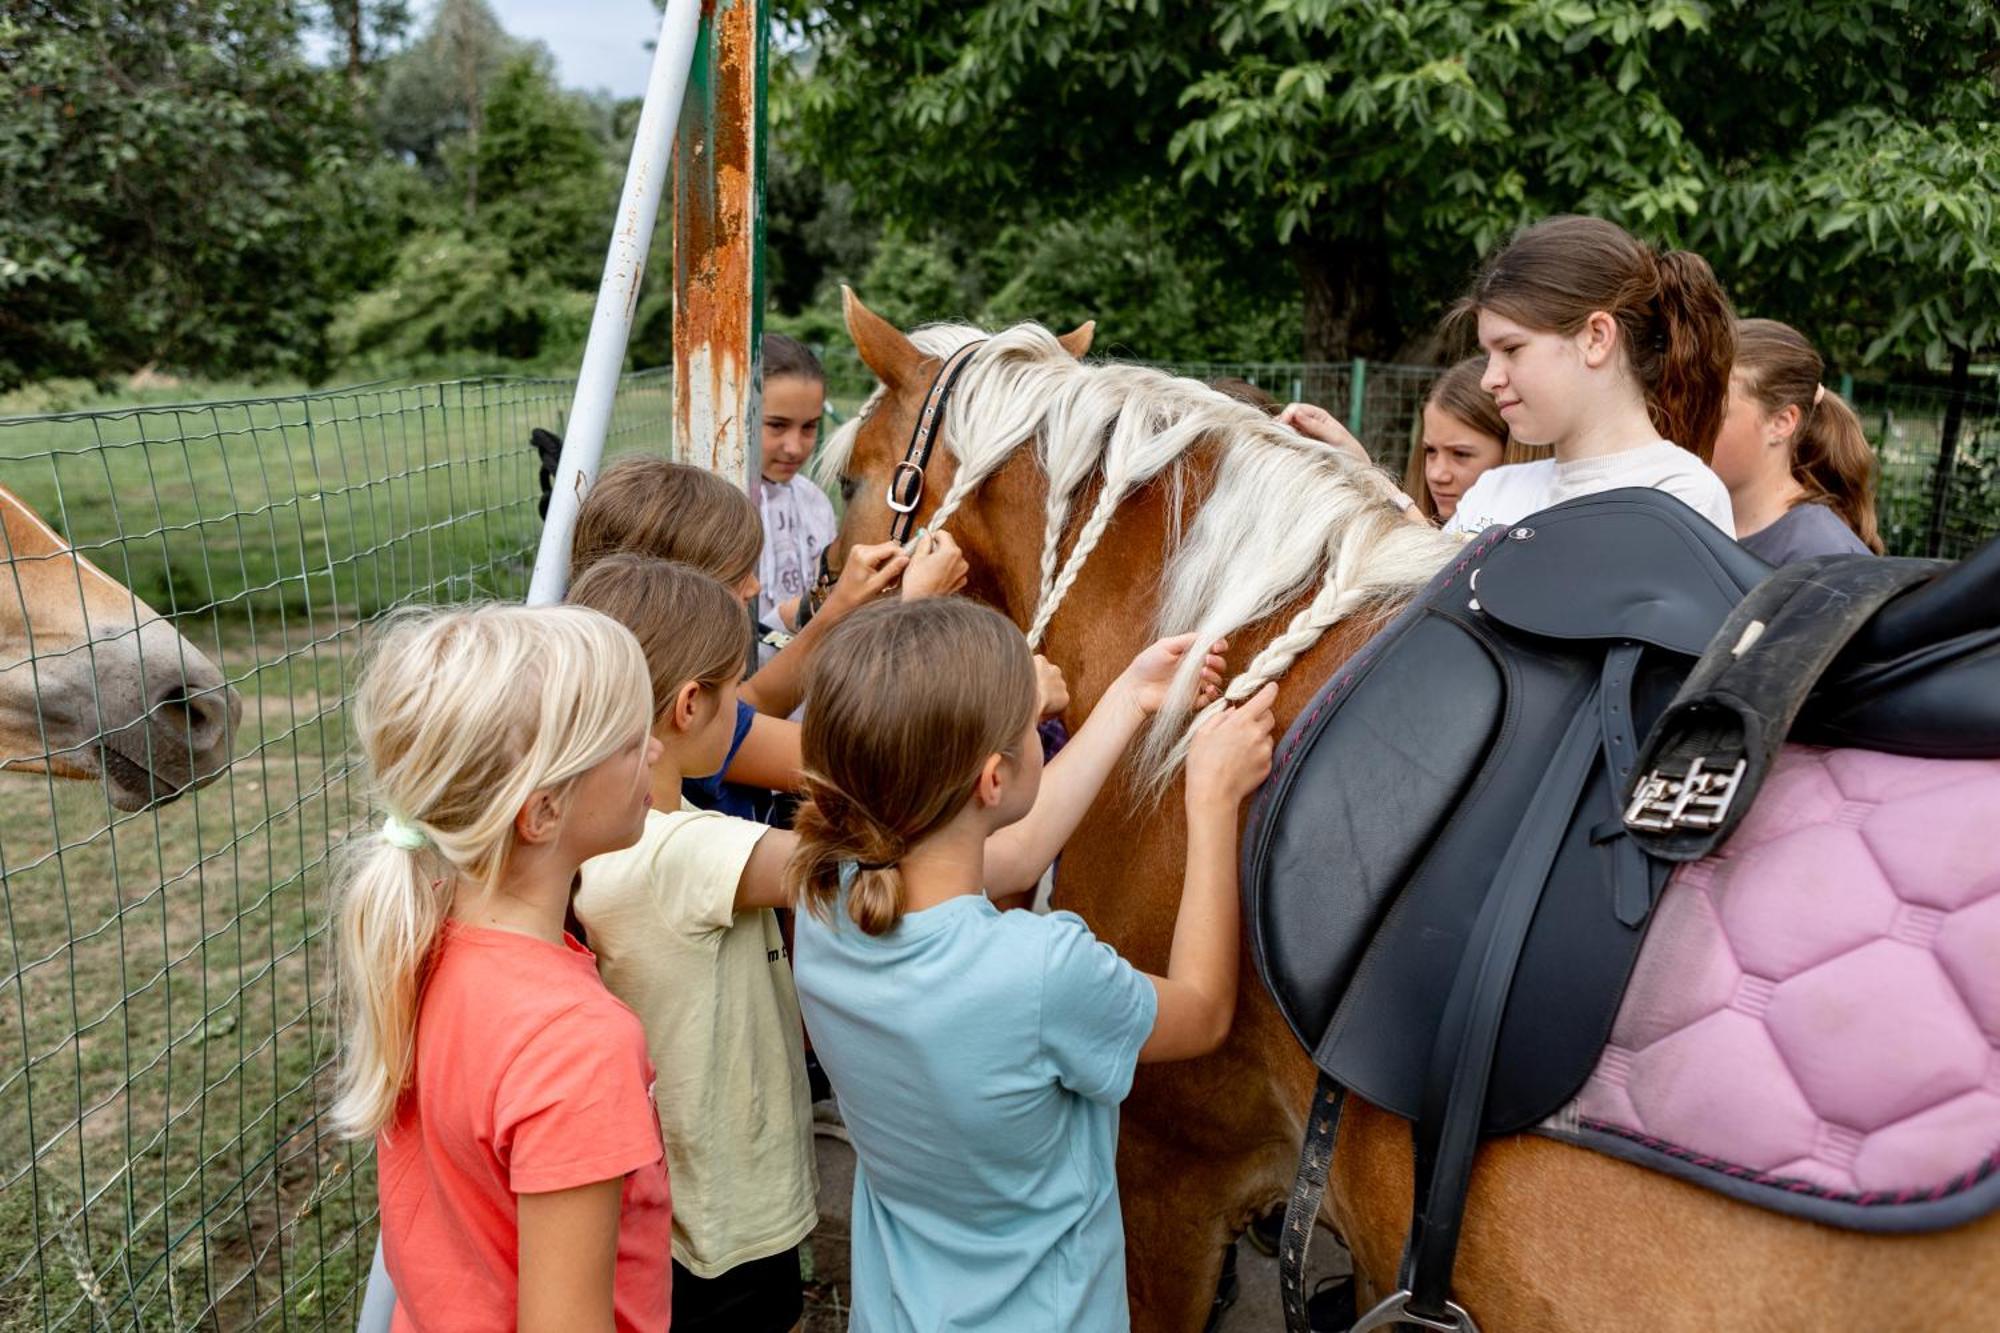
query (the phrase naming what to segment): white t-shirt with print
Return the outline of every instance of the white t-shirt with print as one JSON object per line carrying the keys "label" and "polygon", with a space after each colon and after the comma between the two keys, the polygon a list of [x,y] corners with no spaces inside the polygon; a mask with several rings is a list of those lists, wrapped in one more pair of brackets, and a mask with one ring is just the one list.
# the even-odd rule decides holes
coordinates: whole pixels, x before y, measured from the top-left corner
{"label": "white t-shirt with print", "polygon": [[641,838],[633,847],[584,862],[575,906],[607,989],[639,1015],[657,1077],[655,1097],[665,1141],[672,1201],[672,1258],[704,1279],[791,1248],[816,1226],[816,1173],[800,1010],[779,922],[771,909],[734,910],[735,894],[746,863],[768,827],[684,804],[678,812],[649,811]]}
{"label": "white t-shirt with print", "polygon": [[769,628],[780,628],[777,607],[808,592],[817,577],[820,556],[837,535],[837,520],[827,495],[812,481],[803,477],[781,483],[759,479],[757,494],[764,531],[764,547],[759,566],[760,591],[756,608],[758,619]]}
{"label": "white t-shirt with print", "polygon": [[1497,467],[1483,473],[1463,495],[1452,518],[1445,525],[1445,531],[1475,534],[1494,524],[1512,524],[1537,511],[1578,497],[1629,487],[1660,489],[1678,498],[1733,538],[1734,518],[1728,491],[1713,471],[1692,453],[1665,441],[1608,455],[1565,462],[1549,459]]}

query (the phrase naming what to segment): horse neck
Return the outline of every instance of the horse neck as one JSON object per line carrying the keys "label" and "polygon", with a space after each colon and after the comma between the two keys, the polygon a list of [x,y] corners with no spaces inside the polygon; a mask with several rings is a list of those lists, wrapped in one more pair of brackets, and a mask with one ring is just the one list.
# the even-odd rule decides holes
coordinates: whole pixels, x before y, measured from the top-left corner
{"label": "horse neck", "polygon": [[0,486],[0,563],[14,587],[0,592],[0,648],[9,663],[27,654],[31,625],[36,652],[51,652],[86,637],[86,628],[110,627],[158,618],[151,609],[73,548],[52,526],[10,490]]}
{"label": "horse neck", "polygon": [[1030,448],[1021,447],[972,494],[948,523],[968,562],[967,595],[993,606],[1025,629],[1036,610],[1038,590],[1038,560],[1044,533],[1047,484]]}
{"label": "horse neck", "polygon": [[[1040,651],[1064,671],[1072,701],[1070,718],[1083,718],[1136,654],[1153,640],[1171,534],[1191,520],[1219,460],[1216,449],[1194,450],[1181,465],[1182,484],[1174,487],[1164,476],[1125,497],[1049,626]],[[968,592],[1000,608],[1025,629],[1036,613],[1040,598],[1040,561],[1047,508],[1047,481],[1031,451],[1023,448],[982,487],[959,527],[974,571]],[[1072,497],[1061,551],[1066,557],[1101,494],[1101,482],[1093,480]]]}

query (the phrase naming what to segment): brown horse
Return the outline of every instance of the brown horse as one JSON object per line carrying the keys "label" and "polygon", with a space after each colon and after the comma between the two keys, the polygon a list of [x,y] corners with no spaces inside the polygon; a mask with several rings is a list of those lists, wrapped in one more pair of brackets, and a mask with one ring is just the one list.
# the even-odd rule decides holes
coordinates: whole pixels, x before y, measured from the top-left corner
{"label": "brown horse", "polygon": [[10,491],[0,490],[0,673],[0,768],[46,773],[64,779],[102,781],[114,808],[132,812],[171,800],[227,771],[241,700],[214,665],[145,603],[70,547],[52,527]]}
{"label": "brown horse", "polygon": [[[1076,488],[1077,503],[1051,499],[1076,457],[1045,436],[1063,424],[1116,434],[1090,411],[1073,362],[1089,349],[1090,325],[1058,340],[1028,325],[999,336],[973,359],[1017,358],[1014,393],[1068,395],[1054,410],[961,394],[948,411],[949,432],[930,460],[916,519],[935,524],[942,512],[972,565],[968,590],[1027,626],[1046,620],[1042,649],[1069,674],[1073,727],[1137,650],[1165,627],[1230,628],[1232,669],[1283,677],[1277,706],[1281,728],[1393,607],[1428,534],[1402,522],[1365,475],[1347,479],[1364,497],[1330,541],[1336,574],[1315,592],[1316,568],[1270,572],[1295,557],[1295,527],[1314,521],[1286,497],[1294,489],[1327,506],[1329,463],[1305,449],[1291,466],[1273,452],[1254,409],[1199,408],[1202,435],[1139,467],[1103,447],[1103,467]],[[1455,1279],[1455,1294],[1489,1332],[1510,1330],[1907,1329],[1982,1324],[2000,1309],[2000,1217],[1935,1235],[1866,1236],[1760,1211],[1663,1175],[1541,1137],[1519,1136],[1489,1142],[1477,1162]],[[1120,1171],[1134,1328],[1187,1333],[1204,1326],[1224,1247],[1253,1216],[1285,1197],[1295,1167],[1314,1070],[1246,962],[1234,1031],[1221,1052],[1197,1062],[1141,1068],[1122,1120]],[[1169,953],[1185,836],[1179,800],[1149,802],[1170,737],[1162,736],[1111,783],[1063,854],[1055,896],[1139,967],[1161,971]],[[979,334],[959,327],[902,334],[849,296],[848,329],[882,387],[861,420],[827,450],[849,494],[842,544],[883,539],[891,522],[885,493],[945,353]],[[1392,1287],[1410,1214],[1412,1158],[1408,1124],[1350,1098],[1324,1216],[1351,1245],[1366,1307]],[[1087,367],[1083,374],[1126,382],[1145,431],[1164,439],[1181,429],[1168,405],[1193,403],[1206,390],[1131,367]],[[1205,507],[1218,495],[1240,508],[1245,440],[1262,440],[1266,510],[1203,530]],[[1262,591],[1210,616],[1189,591],[1209,584],[1208,603],[1228,602],[1217,573],[1231,571]],[[1409,541],[1421,543],[1370,574],[1361,547]],[[1004,456],[965,435],[1021,430]],[[1049,516],[1087,511],[1089,519],[1050,533]],[[1045,613],[1065,574],[1070,582],[1054,616]],[[1185,710],[1162,727],[1185,728]],[[1093,547],[1078,569],[1072,552]]]}

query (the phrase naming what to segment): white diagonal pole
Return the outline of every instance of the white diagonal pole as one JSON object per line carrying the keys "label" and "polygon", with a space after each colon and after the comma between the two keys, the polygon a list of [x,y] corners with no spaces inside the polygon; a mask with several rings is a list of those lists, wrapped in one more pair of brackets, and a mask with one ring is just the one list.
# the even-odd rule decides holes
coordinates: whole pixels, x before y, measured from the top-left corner
{"label": "white diagonal pole", "polygon": [[559,602],[565,596],[574,528],[582,497],[594,481],[610,421],[671,155],[699,32],[701,0],[668,0],[606,261],[527,599],[530,606]]}

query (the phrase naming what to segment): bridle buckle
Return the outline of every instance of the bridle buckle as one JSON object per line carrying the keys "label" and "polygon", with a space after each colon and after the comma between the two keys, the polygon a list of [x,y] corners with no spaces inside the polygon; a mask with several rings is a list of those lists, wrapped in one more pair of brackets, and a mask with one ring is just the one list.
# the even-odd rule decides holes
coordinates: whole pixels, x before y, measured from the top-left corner
{"label": "bridle buckle", "polygon": [[[925,469],[919,464],[907,458],[897,463],[886,491],[886,501],[889,509],[898,514],[912,514],[921,502],[924,489]],[[898,492],[906,478],[910,480],[908,500],[899,500]]]}

